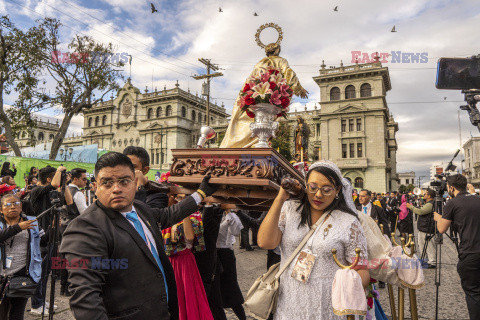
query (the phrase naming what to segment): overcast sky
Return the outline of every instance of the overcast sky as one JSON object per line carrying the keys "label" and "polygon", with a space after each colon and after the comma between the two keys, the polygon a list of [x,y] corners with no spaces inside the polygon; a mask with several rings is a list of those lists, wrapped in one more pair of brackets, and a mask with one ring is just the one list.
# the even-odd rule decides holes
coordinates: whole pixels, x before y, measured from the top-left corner
{"label": "overcast sky", "polygon": [[[264,51],[255,44],[254,35],[260,25],[267,22],[275,22],[283,28],[282,56],[287,59],[310,94],[308,100],[296,99],[296,105],[312,104],[319,101],[319,88],[312,79],[318,72],[323,59],[328,66],[338,66],[342,59],[345,65],[351,64],[353,50],[370,53],[398,51],[405,53],[428,53],[428,63],[392,63],[390,56],[385,64],[389,69],[393,89],[386,94],[389,107],[399,125],[398,140],[398,171],[414,171],[419,175],[426,175],[433,161],[448,161],[459,147],[459,128],[457,110],[464,97],[459,91],[439,90],[435,89],[436,64],[439,57],[448,56],[467,57],[480,53],[480,2],[476,0],[455,1],[451,0],[404,0],[400,1],[368,0],[317,1],[309,0],[242,1],[198,0],[152,0],[159,12],[151,14],[150,1],[140,0],[30,0],[0,0],[0,12],[8,15],[20,28],[28,28],[36,19],[47,16],[59,18],[64,25],[65,52],[67,43],[75,33],[92,35],[98,41],[115,43],[118,53],[125,52],[133,56],[132,67],[132,82],[143,91],[147,85],[151,91],[152,84],[160,90],[165,84],[169,89],[178,80],[182,89],[190,88],[193,93],[200,90],[201,82],[192,79],[191,75],[205,72],[197,58],[209,58],[223,69],[224,76],[213,81],[212,94],[220,105],[223,101],[229,113],[239,89],[257,61],[264,57]],[[461,111],[460,116],[462,143],[472,135],[478,136],[478,130],[470,124],[466,111]],[[275,31],[266,30],[261,40],[268,43],[276,40]],[[74,130],[78,131],[84,122],[78,117],[74,122]],[[397,33],[389,32],[395,24]],[[126,66],[124,76],[130,75]]]}

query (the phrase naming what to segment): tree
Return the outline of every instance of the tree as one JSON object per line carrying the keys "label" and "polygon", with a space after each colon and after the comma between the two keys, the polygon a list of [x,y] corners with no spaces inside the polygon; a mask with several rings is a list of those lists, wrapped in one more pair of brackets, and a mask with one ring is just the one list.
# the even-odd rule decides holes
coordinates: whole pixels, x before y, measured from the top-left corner
{"label": "tree", "polygon": [[405,193],[407,189],[407,188],[406,186],[402,184],[401,186],[400,184],[399,191],[401,193]]}
{"label": "tree", "polygon": [[415,187],[413,184],[408,184],[410,185],[406,186],[406,191],[409,192],[413,192],[413,191]]}
{"label": "tree", "polygon": [[[45,65],[46,70],[56,83],[55,93],[51,97],[52,103],[60,107],[64,114],[60,127],[53,140],[49,157],[51,160],[55,159],[73,117],[84,110],[101,101],[106,94],[113,90],[119,89],[118,80],[123,78],[120,68],[124,65],[123,61],[113,59],[115,48],[111,43],[105,44],[97,42],[92,37],[76,35],[67,48],[73,52],[64,53],[60,50],[61,46],[60,35],[61,23],[57,19],[45,18],[38,27],[38,34],[46,37],[46,45],[41,48],[41,57]],[[95,100],[95,92],[99,93],[100,97]]]}
{"label": "tree", "polygon": [[[39,51],[45,43],[45,39],[41,33],[38,33],[34,26],[25,32],[19,29],[9,20],[8,16],[2,16],[0,19],[0,121],[5,131],[5,136],[9,145],[13,150],[16,156],[21,156],[21,152],[15,140],[22,130],[31,134],[36,124],[31,116],[32,111],[42,107],[48,100],[45,95],[37,92],[38,85],[46,82],[39,77],[42,67],[42,62]],[[5,97],[12,94],[18,96],[10,108],[6,109],[4,106]]]}
{"label": "tree", "polygon": [[279,127],[279,128],[276,134],[276,138],[272,139],[272,148],[276,150],[279,150],[279,153],[289,161],[292,160],[292,157],[290,149],[290,132],[287,121],[281,121]]}

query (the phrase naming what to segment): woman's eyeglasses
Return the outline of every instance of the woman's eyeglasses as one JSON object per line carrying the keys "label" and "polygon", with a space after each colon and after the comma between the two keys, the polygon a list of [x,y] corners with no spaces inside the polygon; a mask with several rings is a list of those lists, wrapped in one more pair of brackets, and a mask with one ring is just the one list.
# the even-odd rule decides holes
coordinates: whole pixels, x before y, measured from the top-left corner
{"label": "woman's eyeglasses", "polygon": [[321,194],[324,196],[330,196],[335,193],[335,188],[331,186],[327,186],[319,187],[317,184],[313,183],[308,183],[307,186],[307,191],[314,194],[318,192],[320,189]]}

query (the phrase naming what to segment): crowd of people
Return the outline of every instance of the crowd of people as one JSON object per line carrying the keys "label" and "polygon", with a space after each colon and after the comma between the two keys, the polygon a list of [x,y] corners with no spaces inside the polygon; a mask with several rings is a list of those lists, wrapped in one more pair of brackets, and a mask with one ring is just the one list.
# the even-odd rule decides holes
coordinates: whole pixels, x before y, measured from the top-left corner
{"label": "crowd of people", "polygon": [[[161,184],[147,179],[150,162],[148,153],[144,148],[129,146],[121,153],[111,152],[100,157],[95,166],[94,183],[88,179],[86,170],[77,168],[67,172],[65,167],[31,168],[23,188],[17,188],[15,180],[17,169],[7,161],[2,165],[0,189],[0,244],[1,250],[0,319],[23,319],[28,299],[32,299],[30,313],[39,314],[52,310],[46,300],[46,288],[49,274],[57,271],[61,286],[60,294],[69,298],[72,312],[76,319],[205,319],[226,320],[225,308],[230,308],[240,320],[247,319],[243,305],[244,299],[237,280],[236,258],[232,246],[240,237],[240,248],[250,251],[256,246],[267,249],[266,270],[278,263],[288,269],[281,275],[277,307],[271,319],[335,319],[331,300],[333,279],[338,268],[331,256],[331,249],[336,248],[339,262],[347,265],[355,259],[355,248],[360,248],[361,258],[355,269],[364,288],[375,288],[368,270],[367,239],[362,226],[363,214],[376,222],[388,240],[395,231],[406,238],[413,233],[425,268],[436,268],[437,262],[433,236],[438,232],[443,233],[453,224],[459,233],[460,247],[458,270],[466,296],[471,319],[479,319],[480,197],[467,192],[466,178],[460,175],[449,177],[447,182],[449,197],[444,216],[434,213],[436,192],[432,189],[424,190],[423,195],[397,192],[376,193],[366,189],[354,190],[335,164],[325,160],[312,164],[306,174],[304,194],[296,198],[282,187],[268,212],[226,209],[222,204],[205,202],[220,186],[209,183],[210,175],[205,176],[197,191],[190,195],[169,193],[170,184],[166,174]],[[312,259],[313,265],[307,274],[303,274],[286,261],[312,226],[319,222],[320,226],[306,244],[302,254]],[[15,279],[30,279],[32,287],[21,294],[15,293]],[[377,304],[374,312],[377,319],[387,319]],[[55,233],[61,238],[59,248],[55,242]],[[52,212],[61,212],[58,222]],[[384,288],[385,284],[379,281],[378,288]],[[60,267],[51,261],[61,261]]]}

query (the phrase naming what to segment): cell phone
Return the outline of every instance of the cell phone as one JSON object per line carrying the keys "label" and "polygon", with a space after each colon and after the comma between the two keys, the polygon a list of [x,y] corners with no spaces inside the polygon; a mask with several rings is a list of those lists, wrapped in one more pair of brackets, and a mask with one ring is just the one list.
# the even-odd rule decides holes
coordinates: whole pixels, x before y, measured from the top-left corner
{"label": "cell phone", "polygon": [[437,65],[436,89],[443,89],[466,90],[473,89],[480,89],[480,59],[466,58],[440,58]]}

